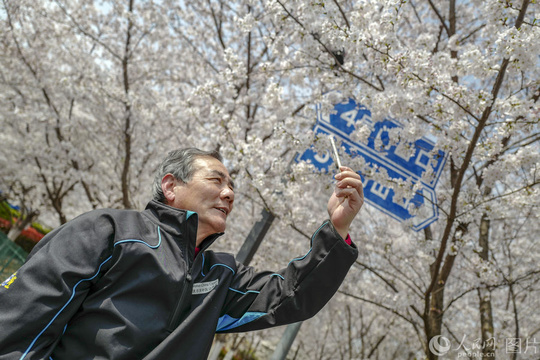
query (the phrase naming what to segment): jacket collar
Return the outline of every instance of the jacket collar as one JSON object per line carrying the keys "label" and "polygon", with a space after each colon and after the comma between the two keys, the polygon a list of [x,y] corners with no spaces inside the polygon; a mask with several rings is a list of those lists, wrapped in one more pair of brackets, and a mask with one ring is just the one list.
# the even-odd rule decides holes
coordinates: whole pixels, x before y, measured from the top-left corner
{"label": "jacket collar", "polygon": [[[160,202],[153,200],[148,203],[144,212],[156,223],[159,225],[162,230],[172,235],[176,238],[193,239],[193,248],[195,247],[195,243],[198,225],[198,218],[197,213],[181,209],[175,208]],[[219,236],[223,235],[223,233],[218,233],[209,236],[203,240],[200,247],[202,251],[208,248]]]}

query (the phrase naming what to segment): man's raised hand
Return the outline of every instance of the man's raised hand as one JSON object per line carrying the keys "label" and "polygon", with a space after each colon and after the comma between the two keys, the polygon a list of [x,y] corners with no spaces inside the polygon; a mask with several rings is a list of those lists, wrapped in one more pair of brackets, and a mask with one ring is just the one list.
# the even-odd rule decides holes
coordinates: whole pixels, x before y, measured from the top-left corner
{"label": "man's raised hand", "polygon": [[345,166],[340,166],[340,172],[334,177],[338,181],[333,193],[328,202],[327,209],[332,223],[344,240],[347,236],[350,225],[364,203],[363,188],[360,176],[350,168]]}

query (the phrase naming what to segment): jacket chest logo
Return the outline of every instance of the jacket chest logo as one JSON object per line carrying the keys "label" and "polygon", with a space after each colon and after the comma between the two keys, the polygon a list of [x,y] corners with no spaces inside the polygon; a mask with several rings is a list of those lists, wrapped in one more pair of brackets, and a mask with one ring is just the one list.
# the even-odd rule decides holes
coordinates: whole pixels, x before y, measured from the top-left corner
{"label": "jacket chest logo", "polygon": [[197,283],[193,285],[192,295],[197,295],[209,293],[211,291],[218,285],[219,281],[219,279],[214,280],[209,282],[205,282]]}

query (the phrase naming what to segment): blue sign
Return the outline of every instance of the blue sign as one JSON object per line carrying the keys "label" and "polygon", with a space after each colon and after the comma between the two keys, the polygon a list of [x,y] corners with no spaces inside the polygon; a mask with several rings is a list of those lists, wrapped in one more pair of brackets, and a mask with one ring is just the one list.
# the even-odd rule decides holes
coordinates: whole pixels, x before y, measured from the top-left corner
{"label": "blue sign", "polygon": [[[395,121],[387,119],[377,122],[372,122],[370,110],[350,99],[334,106],[335,113],[329,115],[323,115],[318,105],[317,112],[317,123],[314,129],[316,134],[328,136],[332,135],[340,141],[345,151],[353,156],[362,156],[366,162],[379,171],[384,168],[391,179],[406,181],[412,184],[422,183],[422,188],[410,199],[396,199],[394,190],[376,182],[372,179],[366,179],[363,174],[359,172],[363,182],[365,201],[387,214],[400,221],[412,219],[412,227],[415,231],[419,231],[438,219],[438,211],[435,190],[436,185],[443,169],[446,159],[444,152],[440,151],[433,152],[434,143],[424,137],[412,143],[390,141],[390,132],[401,125]],[[329,152],[318,154],[312,147],[297,157],[297,161],[308,161],[320,170],[324,169],[329,170],[334,164]],[[359,123],[369,126],[370,135],[365,143],[352,141],[349,137]]]}

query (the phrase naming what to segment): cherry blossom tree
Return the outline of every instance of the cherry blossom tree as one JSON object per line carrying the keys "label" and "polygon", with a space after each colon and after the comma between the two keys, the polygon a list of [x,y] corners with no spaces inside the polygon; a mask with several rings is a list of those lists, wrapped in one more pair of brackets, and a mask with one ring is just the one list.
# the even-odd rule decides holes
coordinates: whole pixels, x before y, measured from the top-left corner
{"label": "cherry blossom tree", "polygon": [[159,143],[169,140],[174,134],[165,129],[170,128],[175,116],[161,110],[167,101],[158,79],[169,70],[158,65],[169,56],[165,45],[158,42],[168,30],[166,21],[160,22],[162,15],[144,3],[110,4],[101,6],[87,1],[65,3],[54,1],[37,4],[4,1],[3,32],[4,60],[3,81],[3,101],[8,112],[3,114],[6,161],[4,176],[7,183],[18,181],[31,188],[26,197],[35,198],[34,205],[53,209],[60,223],[89,208],[110,206],[127,208],[141,206],[139,195],[141,182],[148,182],[150,177],[148,169]]}
{"label": "cherry blossom tree", "polygon": [[[495,259],[509,261],[508,256],[494,251],[497,237],[490,228],[493,221],[501,222],[509,229],[536,226],[536,222],[525,214],[526,223],[508,214],[529,213],[538,205],[538,56],[531,49],[538,49],[538,26],[533,7],[528,1],[517,4],[501,2],[359,2],[299,3],[277,1],[273,7],[296,31],[297,43],[303,44],[295,58],[311,70],[310,76],[323,79],[326,89],[338,89],[347,96],[352,96],[372,109],[375,118],[394,117],[407,124],[396,135],[402,141],[413,141],[420,135],[433,134],[438,138],[437,147],[450,154],[447,178],[439,191],[439,207],[444,217],[425,231],[423,239],[413,234],[397,235],[401,243],[386,240],[383,248],[374,244],[370,261],[361,264],[395,293],[404,292],[396,286],[400,282],[416,300],[406,300],[403,308],[387,304],[378,287],[371,296],[347,294],[366,303],[374,303],[410,324],[414,334],[422,330],[421,343],[428,358],[437,356],[428,346],[431,340],[444,333],[449,337],[476,336],[467,329],[476,328],[481,334],[482,344],[488,344],[488,339],[509,335],[495,332],[491,297],[494,286],[512,287],[504,270],[499,269],[500,284],[482,279]],[[475,308],[479,319],[465,327],[445,321],[445,315],[471,291],[477,292],[479,304]],[[535,271],[524,267],[521,274],[525,282],[538,278]],[[389,232],[375,226],[371,235],[378,240]],[[360,127],[357,132],[358,139],[365,141],[370,130]],[[453,283],[473,275],[467,287]],[[519,238],[531,248],[535,243],[533,238]],[[389,179],[385,184],[397,191],[396,180]],[[492,345],[481,350],[487,355],[495,349]],[[365,172],[365,164],[358,162],[358,168]],[[514,310],[517,328],[518,310]],[[466,265],[467,271],[455,270]]]}

